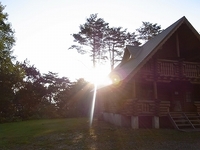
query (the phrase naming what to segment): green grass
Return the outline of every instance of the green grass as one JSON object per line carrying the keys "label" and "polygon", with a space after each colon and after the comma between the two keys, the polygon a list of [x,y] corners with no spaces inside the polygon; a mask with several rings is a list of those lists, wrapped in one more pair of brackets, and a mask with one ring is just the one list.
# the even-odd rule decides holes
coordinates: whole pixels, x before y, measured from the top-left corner
{"label": "green grass", "polygon": [[19,122],[11,123],[0,124],[0,150],[14,149],[60,149],[95,150],[99,150],[106,149],[104,150],[114,149],[118,150],[141,149],[200,149],[200,132],[182,132],[170,129],[142,129],[136,130],[125,128],[121,128],[113,126],[104,122],[95,120],[92,127],[90,129],[88,119],[84,118],[73,118],[71,119],[63,119],[41,120],[36,120]]}

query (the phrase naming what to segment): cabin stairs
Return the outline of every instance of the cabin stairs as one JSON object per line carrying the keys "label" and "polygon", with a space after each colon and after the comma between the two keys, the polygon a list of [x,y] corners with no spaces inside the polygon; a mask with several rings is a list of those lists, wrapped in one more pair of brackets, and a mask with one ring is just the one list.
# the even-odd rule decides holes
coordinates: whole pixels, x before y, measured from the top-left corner
{"label": "cabin stairs", "polygon": [[169,118],[171,121],[173,125],[177,130],[184,131],[200,131],[200,114],[196,112],[169,112]]}

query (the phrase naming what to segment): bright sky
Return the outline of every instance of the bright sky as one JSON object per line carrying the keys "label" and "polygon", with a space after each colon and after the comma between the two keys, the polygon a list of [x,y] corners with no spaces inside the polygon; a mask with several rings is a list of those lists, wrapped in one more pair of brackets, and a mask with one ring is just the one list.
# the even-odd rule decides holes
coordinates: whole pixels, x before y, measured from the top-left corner
{"label": "bright sky", "polygon": [[[184,15],[196,29],[200,33],[200,22],[199,18],[200,12],[200,0],[1,0],[2,4],[7,6],[4,12],[7,12],[9,16],[8,18],[12,25],[12,28],[15,30],[16,44],[14,48],[14,55],[17,56],[17,60],[22,61],[27,58],[31,64],[33,64],[43,73],[48,73],[48,71],[56,72],[61,76],[69,77],[71,80],[81,77],[89,76],[92,66],[91,58],[79,54],[74,50],[67,50],[73,43],[73,38],[69,34],[78,33],[79,31],[79,25],[85,23],[90,14],[98,13],[98,17],[102,18],[112,26],[117,27],[121,26],[128,29],[128,31],[133,32],[142,25],[142,21],[147,21],[153,23],[158,23],[164,29],[176,21]],[[106,70],[110,69],[105,66]],[[101,74],[102,71],[98,73]]]}

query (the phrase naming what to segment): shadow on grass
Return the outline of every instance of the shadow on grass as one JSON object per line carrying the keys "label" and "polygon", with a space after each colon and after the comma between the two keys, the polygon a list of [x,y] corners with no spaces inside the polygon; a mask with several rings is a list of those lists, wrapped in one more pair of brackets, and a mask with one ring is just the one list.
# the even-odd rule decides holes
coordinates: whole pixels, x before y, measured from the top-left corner
{"label": "shadow on grass", "polygon": [[116,149],[114,150],[145,149],[199,149],[200,145],[200,132],[194,132],[190,133],[184,132],[180,132],[175,130],[167,129],[143,129],[135,130],[127,128],[122,128],[111,125],[102,121],[94,120],[93,124],[91,128],[89,126],[89,120],[85,118],[73,118],[71,119],[63,119],[41,120],[26,121],[22,122],[5,124],[0,124],[0,149],[53,149],[86,150],[109,150]]}

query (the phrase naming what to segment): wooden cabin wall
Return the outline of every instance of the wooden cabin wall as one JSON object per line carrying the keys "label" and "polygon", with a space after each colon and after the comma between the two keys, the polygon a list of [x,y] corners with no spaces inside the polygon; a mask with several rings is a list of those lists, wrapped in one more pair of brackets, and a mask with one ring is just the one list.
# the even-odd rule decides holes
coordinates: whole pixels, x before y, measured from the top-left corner
{"label": "wooden cabin wall", "polygon": [[176,35],[174,35],[176,34],[172,35],[172,37],[164,44],[162,46],[156,53],[154,56],[154,58],[159,59],[168,59],[172,60],[177,59],[176,43]]}
{"label": "wooden cabin wall", "polygon": [[171,99],[171,94],[170,87],[171,89],[170,84],[171,83],[157,83],[158,96],[158,100],[163,101],[170,101]]}
{"label": "wooden cabin wall", "polygon": [[199,56],[200,54],[200,44],[199,40],[191,31],[188,26],[184,25],[183,25],[179,28],[178,32],[180,44],[180,48],[181,52],[180,53],[182,58],[185,58],[185,61],[199,61],[199,57],[198,59],[196,59],[198,54]]}
{"label": "wooden cabin wall", "polygon": [[192,98],[194,101],[200,101],[200,84],[194,84],[194,89],[193,93]]}
{"label": "wooden cabin wall", "polygon": [[[200,52],[200,44],[199,40],[191,31],[188,26],[184,25],[182,25],[166,42],[166,43],[162,45],[162,46],[154,56],[154,58],[161,59],[168,59],[170,60],[181,59],[185,61],[191,61],[193,62],[200,61],[200,56],[199,58]],[[178,45],[180,52],[180,56],[178,59],[177,50],[177,36],[178,38]]]}
{"label": "wooden cabin wall", "polygon": [[101,101],[103,101],[103,108],[102,110],[106,112],[115,113],[120,113],[124,106],[127,99],[131,99],[132,97],[131,98],[132,93],[131,89],[132,84],[130,83],[122,83],[124,84],[113,85],[103,89],[104,90],[99,90],[98,94],[98,98],[102,97],[101,98]]}
{"label": "wooden cabin wall", "polygon": [[153,83],[151,82],[146,82],[142,81],[144,82],[136,82],[136,95],[138,96],[136,96],[138,100],[154,100],[154,99]]}

